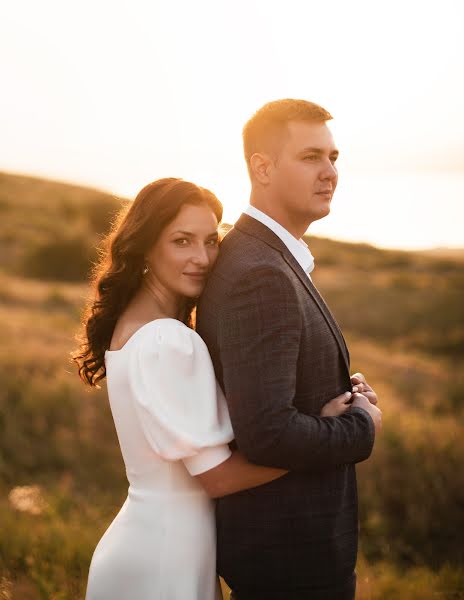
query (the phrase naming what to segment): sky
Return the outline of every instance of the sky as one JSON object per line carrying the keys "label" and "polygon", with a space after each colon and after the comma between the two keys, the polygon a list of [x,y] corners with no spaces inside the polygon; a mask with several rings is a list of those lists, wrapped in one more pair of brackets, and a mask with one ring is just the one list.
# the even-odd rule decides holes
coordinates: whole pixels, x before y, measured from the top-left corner
{"label": "sky", "polygon": [[108,1],[104,0],[17,0],[0,4],[0,170],[35,175],[97,187],[117,195],[132,197],[148,182],[166,176],[182,177],[212,189],[225,204],[225,221],[234,221],[247,204],[250,189],[241,147],[241,129],[248,118],[267,101],[287,97],[304,98],[321,104],[335,116],[331,126],[341,154],[339,161],[340,181],[330,216],[310,228],[314,233],[348,240],[369,242],[385,247],[422,248],[437,246],[464,246],[463,222],[464,180],[464,5],[461,0],[392,0],[387,3],[359,0],[325,2],[308,0],[195,0]]}

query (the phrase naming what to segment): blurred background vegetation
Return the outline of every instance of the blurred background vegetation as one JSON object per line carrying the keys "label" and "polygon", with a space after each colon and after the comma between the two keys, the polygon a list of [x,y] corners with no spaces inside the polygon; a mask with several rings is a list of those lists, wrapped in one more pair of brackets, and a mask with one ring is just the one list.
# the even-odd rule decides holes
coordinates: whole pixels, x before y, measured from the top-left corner
{"label": "blurred background vegetation", "polygon": [[[87,290],[86,278],[101,238],[124,201],[94,190],[27,177],[0,174],[0,464],[0,600],[82,600],[90,561],[96,543],[124,501],[127,489],[124,469],[104,389],[90,392],[80,383],[69,358]],[[314,278],[340,323],[352,352],[352,371],[362,371],[376,388],[384,414],[384,428],[371,459],[358,467],[361,533],[357,600],[464,598],[464,421],[464,252],[408,252],[380,250],[371,246],[311,238],[309,242],[317,263]]]}

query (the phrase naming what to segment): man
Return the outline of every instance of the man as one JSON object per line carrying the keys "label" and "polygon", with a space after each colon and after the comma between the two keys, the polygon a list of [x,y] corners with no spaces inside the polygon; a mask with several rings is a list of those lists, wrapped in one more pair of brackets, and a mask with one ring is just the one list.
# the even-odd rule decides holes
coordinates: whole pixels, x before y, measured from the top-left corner
{"label": "man", "polygon": [[[217,504],[218,570],[232,589],[236,600],[346,600],[354,598],[358,527],[355,464],[369,457],[381,419],[374,392],[360,375],[350,380],[348,351],[338,325],[309,277],[314,260],[301,238],[311,223],[327,215],[337,182],[336,160],[338,152],[326,123],[332,116],[320,106],[306,101],[290,99],[266,103],[244,127],[244,150],[252,185],[250,206],[222,242],[220,255],[209,279],[198,310],[197,329],[209,347],[217,374],[227,399],[238,448],[251,462],[290,470],[288,474],[273,482],[220,499]],[[342,416],[319,417],[323,404],[351,389],[354,382],[362,392]]]}

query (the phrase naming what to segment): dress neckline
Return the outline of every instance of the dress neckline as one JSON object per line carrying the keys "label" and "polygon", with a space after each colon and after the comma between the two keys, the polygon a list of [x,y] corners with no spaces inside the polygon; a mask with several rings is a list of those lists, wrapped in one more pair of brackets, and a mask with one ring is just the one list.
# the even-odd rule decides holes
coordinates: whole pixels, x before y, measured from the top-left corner
{"label": "dress neckline", "polygon": [[109,349],[105,351],[105,356],[107,355],[116,354],[121,352],[125,350],[126,348],[134,338],[138,337],[139,332],[143,330],[148,327],[148,326],[161,321],[174,321],[184,326],[186,325],[183,322],[177,319],[169,317],[161,317],[163,318],[158,318],[148,322],[144,324],[135,331],[128,339],[123,345],[122,347],[117,350],[109,350]]}

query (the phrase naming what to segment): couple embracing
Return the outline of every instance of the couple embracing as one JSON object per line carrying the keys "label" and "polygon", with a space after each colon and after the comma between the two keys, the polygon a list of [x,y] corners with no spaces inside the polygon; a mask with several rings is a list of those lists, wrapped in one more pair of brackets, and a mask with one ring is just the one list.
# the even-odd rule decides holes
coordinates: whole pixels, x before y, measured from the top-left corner
{"label": "couple embracing", "polygon": [[91,386],[106,377],[110,404],[129,481],[128,498],[96,548],[89,572],[86,600],[217,600],[222,597],[216,572],[227,581],[235,600],[349,600],[354,599],[358,528],[355,464],[369,457],[382,420],[375,393],[360,373],[350,377],[348,349],[336,321],[312,281],[313,258],[302,237],[311,223],[328,215],[337,180],[337,150],[327,123],[332,117],[325,109],[309,101],[288,99],[267,103],[246,123],[243,133],[245,156],[251,180],[250,205],[222,241],[217,230],[222,217],[222,205],[210,191],[180,179],[161,179],[146,186],[115,224],[95,277],[96,296],[86,311],[84,341],[75,356],[81,378]]}

